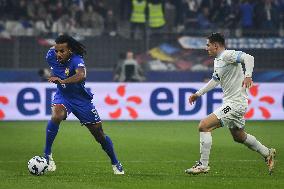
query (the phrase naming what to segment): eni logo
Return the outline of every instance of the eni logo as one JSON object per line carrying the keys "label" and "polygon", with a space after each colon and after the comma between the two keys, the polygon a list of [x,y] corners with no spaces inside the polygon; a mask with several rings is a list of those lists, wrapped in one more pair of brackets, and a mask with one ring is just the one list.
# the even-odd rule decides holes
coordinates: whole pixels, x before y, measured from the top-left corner
{"label": "eni logo", "polygon": [[70,72],[69,68],[66,68],[65,71],[65,75],[68,76],[69,76],[69,70]]}

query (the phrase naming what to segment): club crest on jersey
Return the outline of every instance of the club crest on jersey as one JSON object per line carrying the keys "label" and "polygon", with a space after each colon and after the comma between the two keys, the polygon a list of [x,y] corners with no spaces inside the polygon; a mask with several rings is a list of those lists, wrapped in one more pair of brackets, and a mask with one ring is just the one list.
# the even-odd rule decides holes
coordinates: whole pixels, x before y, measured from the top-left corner
{"label": "club crest on jersey", "polygon": [[65,75],[68,76],[69,76],[69,70],[70,72],[69,68],[66,68],[65,71]]}

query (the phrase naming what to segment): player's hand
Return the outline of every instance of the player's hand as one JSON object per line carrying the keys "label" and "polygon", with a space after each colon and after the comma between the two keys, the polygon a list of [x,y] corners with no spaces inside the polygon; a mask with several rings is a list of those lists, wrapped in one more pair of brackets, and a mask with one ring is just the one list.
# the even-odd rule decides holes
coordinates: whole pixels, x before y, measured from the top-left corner
{"label": "player's hand", "polygon": [[48,77],[48,82],[51,82],[57,84],[65,84],[62,82],[64,81],[57,77],[50,77],[49,79]]}
{"label": "player's hand", "polygon": [[243,88],[251,88],[253,86],[253,82],[251,77],[246,77],[243,82],[242,85]]}
{"label": "player's hand", "polygon": [[193,94],[189,97],[189,101],[190,105],[194,104],[194,103],[198,98],[199,96],[197,94]]}

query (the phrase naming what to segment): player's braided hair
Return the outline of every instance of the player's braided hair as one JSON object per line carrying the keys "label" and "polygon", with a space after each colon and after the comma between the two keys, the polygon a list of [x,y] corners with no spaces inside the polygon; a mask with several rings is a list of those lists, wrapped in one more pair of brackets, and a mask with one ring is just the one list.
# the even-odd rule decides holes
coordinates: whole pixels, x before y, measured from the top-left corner
{"label": "player's braided hair", "polygon": [[65,34],[58,36],[55,41],[57,45],[58,44],[67,43],[68,47],[70,47],[73,53],[77,54],[83,57],[87,52],[86,51],[86,47],[81,43],[76,40],[72,37],[66,34]]}
{"label": "player's braided hair", "polygon": [[225,46],[225,40],[224,36],[220,33],[212,33],[208,38],[211,43],[214,42],[220,43],[221,45]]}

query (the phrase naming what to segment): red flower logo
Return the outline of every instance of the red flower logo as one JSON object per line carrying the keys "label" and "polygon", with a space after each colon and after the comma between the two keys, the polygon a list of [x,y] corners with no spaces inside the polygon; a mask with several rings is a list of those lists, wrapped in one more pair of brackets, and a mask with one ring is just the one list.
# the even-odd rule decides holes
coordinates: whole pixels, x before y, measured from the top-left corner
{"label": "red flower logo", "polygon": [[[250,94],[253,98],[253,100],[257,100],[262,103],[269,104],[271,105],[275,103],[275,101],[273,97],[269,96],[264,96],[258,97],[259,87],[259,85],[255,85],[249,89],[249,92]],[[260,105],[258,108],[262,114],[262,115],[265,119],[269,119],[271,116],[271,115],[270,111],[266,108]],[[257,109],[252,107],[246,112],[245,117],[246,118],[248,119],[253,117],[255,113],[255,109]],[[248,103],[250,105],[252,101],[249,98]]]}
{"label": "red flower logo", "polygon": [[[126,97],[125,95],[126,91],[126,86],[124,85],[119,85],[116,91],[119,96],[121,101],[124,101],[121,103],[127,104],[132,103],[130,102],[137,104],[141,104],[142,101],[140,97],[136,96],[130,96]],[[113,98],[109,95],[106,96],[104,100],[105,100],[105,103],[109,105],[116,106],[119,104],[119,100],[115,98]],[[130,106],[128,105],[125,106],[125,107],[129,114],[129,115],[132,119],[136,119],[138,116],[138,114],[136,110]],[[109,113],[109,116],[112,118],[116,119],[120,117],[123,109],[121,107],[117,107],[115,111]]]}
{"label": "red flower logo", "polygon": [[[3,96],[0,96],[0,104],[4,104],[4,105],[8,104],[9,101],[7,97]],[[0,119],[4,119],[5,115],[4,111],[0,109]]]}

